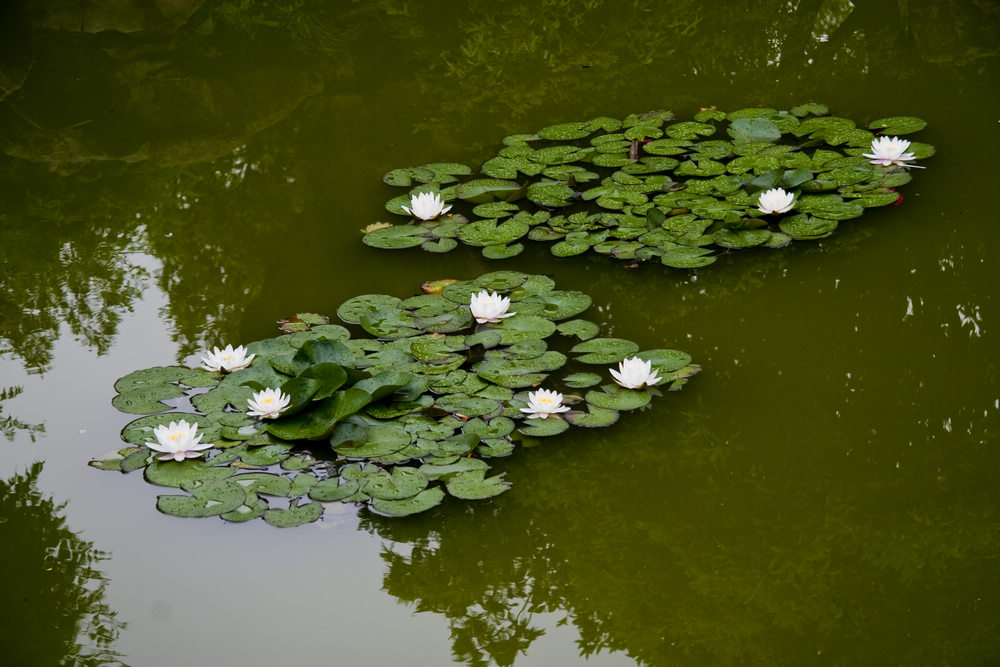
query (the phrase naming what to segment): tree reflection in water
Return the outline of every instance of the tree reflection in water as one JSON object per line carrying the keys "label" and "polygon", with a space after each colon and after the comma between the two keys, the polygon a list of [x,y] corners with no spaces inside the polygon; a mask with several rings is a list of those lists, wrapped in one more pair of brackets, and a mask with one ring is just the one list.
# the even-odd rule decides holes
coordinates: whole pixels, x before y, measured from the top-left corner
{"label": "tree reflection in water", "polygon": [[[813,470],[799,471],[815,484],[778,474],[764,481],[752,473],[760,465],[773,470],[776,462],[759,461],[735,433],[723,438],[711,424],[711,409],[703,408],[674,422],[666,453],[642,448],[627,455],[594,456],[592,451],[615,452],[622,445],[594,432],[522,453],[511,477],[519,491],[477,505],[440,509],[405,522],[368,515],[361,526],[386,540],[384,590],[416,610],[448,618],[455,658],[469,665],[511,665],[544,631],[532,625],[532,613],[556,612],[579,630],[579,654],[588,658],[603,651],[622,652],[643,665],[696,664],[808,664],[821,655],[834,664],[977,664],[986,656],[1000,655],[1000,625],[989,601],[975,603],[986,565],[1000,548],[994,495],[987,485],[969,489],[940,480],[929,494],[924,474],[905,475],[888,484],[881,471],[873,467],[862,480],[825,474],[840,452],[813,451]],[[989,452],[951,465],[963,480],[977,467],[989,466]],[[587,486],[595,488],[592,497],[569,497],[561,488]],[[632,478],[637,484],[604,486],[606,481]],[[614,488],[614,500],[601,500],[603,488]],[[956,604],[956,591],[963,591],[967,604]],[[953,601],[943,616],[940,599]]]}
{"label": "tree reflection in water", "polygon": [[7,665],[77,665],[83,667],[121,664],[112,646],[125,625],[104,601],[108,581],[96,565],[110,557],[70,530],[63,515],[65,507],[42,495],[36,486],[44,464],[36,461],[27,471],[0,482],[0,568],[4,581],[0,588],[0,609],[4,610],[5,620],[0,626],[0,663]]}

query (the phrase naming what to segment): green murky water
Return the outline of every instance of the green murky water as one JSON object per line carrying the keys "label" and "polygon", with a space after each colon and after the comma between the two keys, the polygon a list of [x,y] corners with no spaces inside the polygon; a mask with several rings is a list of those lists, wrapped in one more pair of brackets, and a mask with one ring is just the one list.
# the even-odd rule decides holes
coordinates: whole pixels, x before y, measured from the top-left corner
{"label": "green murky water", "polygon": [[[1000,660],[997,317],[993,179],[998,140],[1000,14],[993,2],[800,0],[791,2],[463,2],[203,3],[5,3],[0,14],[0,389],[7,389],[0,406],[0,565],[4,573],[0,654],[5,664],[126,664],[561,665],[582,664],[991,664]],[[590,318],[643,346],[687,349],[706,370],[686,387],[608,430],[578,432],[497,462],[515,488],[490,502],[451,504],[403,521],[345,511],[296,530],[177,519],[155,513],[155,487],[86,467],[87,460],[114,447],[128,417],[112,409],[113,380],[132,369],[183,360],[208,345],[274,336],[274,321],[302,309],[327,313],[358,292],[410,294],[427,278],[467,278],[498,267],[553,274],[561,287],[584,289],[596,298]],[[701,107],[790,106],[810,99],[858,121],[894,114],[919,115],[930,123],[920,139],[939,148],[896,207],[871,210],[822,241],[774,251],[737,251],[704,270],[686,273],[651,264],[632,270],[596,255],[555,261],[542,246],[498,264],[467,248],[443,257],[362,247],[358,228],[387,217],[381,175],[392,168],[434,161],[482,162],[503,136],[563,121],[668,108],[687,118]]]}

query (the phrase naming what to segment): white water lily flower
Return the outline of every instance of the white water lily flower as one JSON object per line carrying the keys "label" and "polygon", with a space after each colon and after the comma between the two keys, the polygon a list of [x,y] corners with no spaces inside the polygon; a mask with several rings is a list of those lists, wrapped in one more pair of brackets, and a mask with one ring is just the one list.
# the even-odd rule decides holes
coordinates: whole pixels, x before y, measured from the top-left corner
{"label": "white water lily flower", "polygon": [[621,361],[617,373],[613,368],[609,369],[611,374],[617,383],[625,388],[638,389],[643,387],[656,385],[661,379],[653,369],[650,361],[644,361],[638,357],[630,357]]}
{"label": "white water lily flower", "polygon": [[246,349],[242,345],[233,350],[232,345],[227,345],[225,349],[221,350],[216,346],[213,351],[207,351],[202,357],[202,367],[207,370],[212,371],[216,371],[231,372],[245,368],[250,365],[256,354],[246,355]]}
{"label": "white water lily flower", "polygon": [[561,393],[556,392],[542,389],[529,393],[528,400],[528,408],[520,408],[522,412],[528,413],[526,419],[541,418],[546,418],[551,415],[562,412],[569,411],[569,407],[561,405],[563,396]]}
{"label": "white water lily flower", "polygon": [[794,205],[794,194],[783,190],[782,188],[774,188],[761,193],[758,202],[758,209],[765,214],[777,214],[784,213],[792,209]]}
{"label": "white water lily flower", "polygon": [[255,392],[252,398],[247,400],[251,411],[246,412],[248,416],[260,417],[262,419],[273,419],[279,416],[288,406],[290,402],[290,396],[281,392],[280,389],[275,389],[267,388],[259,392]]}
{"label": "white water lily flower", "polygon": [[203,455],[205,449],[211,448],[211,443],[200,443],[202,435],[196,435],[197,429],[197,423],[189,424],[184,420],[177,422],[170,422],[168,426],[162,425],[155,428],[153,432],[157,439],[156,443],[150,441],[146,443],[150,448],[165,454],[157,458],[162,461],[173,460],[178,461]]}
{"label": "white water lily flower", "polygon": [[474,318],[480,324],[488,322],[496,323],[501,321],[501,319],[512,316],[517,313],[507,313],[511,301],[506,297],[502,297],[497,293],[490,293],[484,290],[476,294],[471,294],[470,309]]}
{"label": "white water lily flower", "polygon": [[910,145],[910,141],[892,137],[883,136],[872,141],[871,147],[872,153],[862,155],[870,159],[871,164],[886,166],[896,165],[905,167],[916,166],[907,164],[906,161],[916,159],[913,154],[904,152]]}
{"label": "white water lily flower", "polygon": [[425,192],[412,195],[410,207],[402,206],[403,209],[415,217],[424,220],[432,220],[449,211],[452,207],[450,206],[445,207],[443,201],[437,192]]}

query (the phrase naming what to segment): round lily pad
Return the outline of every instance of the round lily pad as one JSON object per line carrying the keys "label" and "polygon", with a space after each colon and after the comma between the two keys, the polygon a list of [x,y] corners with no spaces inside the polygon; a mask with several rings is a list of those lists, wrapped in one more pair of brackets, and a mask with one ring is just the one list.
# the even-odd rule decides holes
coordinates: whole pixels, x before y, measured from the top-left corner
{"label": "round lily pad", "polygon": [[380,514],[388,516],[405,516],[426,511],[440,504],[446,494],[440,487],[432,487],[425,490],[412,497],[400,500],[373,499],[370,504],[371,509]]}
{"label": "round lily pad", "polygon": [[620,361],[638,351],[639,345],[629,340],[617,338],[595,338],[580,343],[571,348],[570,352],[574,354],[580,354],[577,360],[583,363],[592,364],[607,364]]}
{"label": "round lily pad", "polygon": [[427,241],[427,229],[423,227],[414,225],[394,225],[389,227],[384,227],[367,233],[362,239],[365,244],[375,248],[388,249],[399,249],[415,247]]}
{"label": "round lily pad", "polygon": [[266,522],[273,526],[285,528],[298,526],[316,521],[322,516],[324,509],[321,503],[314,501],[299,505],[294,502],[288,509],[269,509],[264,512],[263,517]]}
{"label": "round lily pad", "polygon": [[246,494],[239,486],[233,485],[225,481],[217,481],[203,485],[196,496],[178,495],[162,495],[157,497],[156,508],[163,513],[181,517],[200,517],[215,516],[232,511],[243,504]]}
{"label": "round lily pad", "polygon": [[414,468],[396,466],[391,472],[382,471],[367,478],[363,487],[363,491],[374,499],[387,500],[399,500],[415,496],[427,487],[429,480],[423,473]]}
{"label": "round lily pad", "polygon": [[650,391],[644,390],[633,390],[610,384],[602,386],[602,391],[593,390],[587,393],[585,398],[588,403],[599,408],[615,410],[633,410],[647,405],[651,399]]}
{"label": "round lily pad", "polygon": [[545,418],[526,419],[519,431],[523,434],[534,437],[545,437],[557,435],[566,431],[569,427],[569,423],[558,416],[550,416]]}
{"label": "round lily pad", "polygon": [[915,117],[899,116],[894,116],[874,120],[868,125],[869,129],[879,130],[885,135],[903,135],[919,131],[925,128],[927,124],[924,120]]}
{"label": "round lily pad", "polygon": [[540,339],[549,337],[556,329],[556,325],[550,320],[539,316],[515,314],[514,316],[504,319],[495,329],[500,335],[501,344],[512,344],[531,339]]}
{"label": "round lily pad", "polygon": [[337,310],[337,314],[343,321],[354,324],[359,324],[363,315],[367,313],[372,313],[385,306],[396,306],[402,302],[399,298],[391,296],[379,294],[365,294],[350,299],[342,304]]}
{"label": "round lily pad", "polygon": [[511,484],[503,479],[503,474],[485,478],[485,470],[470,470],[456,475],[448,479],[446,485],[449,494],[455,497],[468,500],[483,499],[496,496],[508,490]]}

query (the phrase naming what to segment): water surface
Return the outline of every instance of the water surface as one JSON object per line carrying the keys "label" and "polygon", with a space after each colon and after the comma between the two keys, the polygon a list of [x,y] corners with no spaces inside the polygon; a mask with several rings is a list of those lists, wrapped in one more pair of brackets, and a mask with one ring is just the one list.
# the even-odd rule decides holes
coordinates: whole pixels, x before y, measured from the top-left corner
{"label": "water surface", "polygon": [[[0,387],[23,389],[1,402],[0,478],[7,480],[0,510],[0,563],[26,590],[57,589],[59,596],[27,596],[5,586],[2,608],[30,622],[0,638],[15,664],[123,662],[132,665],[215,664],[499,665],[644,664],[990,664],[1000,660],[998,473],[997,280],[992,181],[998,149],[998,13],[994,5],[951,0],[896,4],[823,0],[742,2],[470,2],[208,3],[193,0],[168,8],[7,2],[0,18]],[[425,515],[395,521],[345,509],[298,530],[178,519],[155,512],[155,487],[85,465],[114,446],[129,417],[112,409],[113,380],[136,368],[185,360],[206,346],[271,337],[276,319],[304,310],[333,313],[340,302],[361,292],[411,295],[428,278],[467,278],[498,268],[552,274],[561,288],[585,290],[595,298],[589,318],[644,347],[684,348],[705,370],[685,387],[611,428],[570,434],[496,462],[515,487],[489,502],[448,503]],[[896,207],[870,210],[823,241],[732,253],[706,269],[687,273],[652,264],[632,270],[601,256],[555,259],[539,246],[505,262],[490,262],[468,247],[445,255],[379,251],[361,245],[359,227],[390,218],[382,204],[397,193],[380,181],[389,169],[435,161],[482,162],[506,135],[559,122],[669,108],[685,119],[702,107],[788,106],[817,100],[859,123],[887,115],[917,115],[930,123],[919,139],[938,147]],[[72,549],[72,568],[45,565],[59,549]]]}

